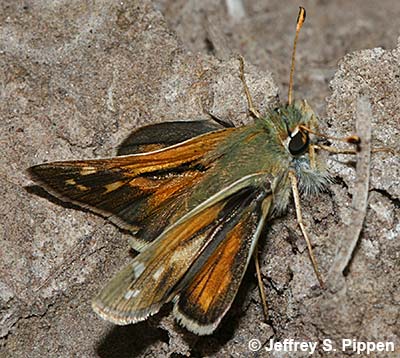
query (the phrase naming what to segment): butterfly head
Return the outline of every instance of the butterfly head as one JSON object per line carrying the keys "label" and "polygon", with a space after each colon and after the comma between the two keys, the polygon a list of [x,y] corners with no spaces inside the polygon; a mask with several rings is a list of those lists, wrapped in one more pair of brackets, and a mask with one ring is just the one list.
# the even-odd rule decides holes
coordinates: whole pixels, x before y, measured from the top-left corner
{"label": "butterfly head", "polygon": [[310,143],[310,137],[309,132],[317,129],[318,125],[317,116],[305,100],[294,101],[293,104],[281,106],[272,111],[269,118],[277,136],[278,136],[280,142],[288,153],[292,156],[298,156],[302,155],[308,151]]}
{"label": "butterfly head", "polygon": [[[318,120],[314,111],[305,100],[295,100],[290,104],[282,105],[270,112],[269,116],[265,120],[265,126],[270,134],[270,138],[271,142],[275,142],[279,150],[274,151],[275,155],[281,157],[275,162],[279,162],[281,170],[285,173],[292,171],[296,174],[300,192],[304,192],[308,194],[315,194],[321,192],[330,181],[330,176],[326,171],[322,161],[320,161],[313,147],[318,139]],[[287,199],[281,201],[283,209],[288,201]]]}

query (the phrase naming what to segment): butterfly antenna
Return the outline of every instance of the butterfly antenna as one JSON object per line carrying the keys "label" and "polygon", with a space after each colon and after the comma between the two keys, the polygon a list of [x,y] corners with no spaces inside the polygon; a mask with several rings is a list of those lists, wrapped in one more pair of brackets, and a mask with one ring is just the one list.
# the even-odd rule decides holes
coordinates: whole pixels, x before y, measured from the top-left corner
{"label": "butterfly antenna", "polygon": [[288,100],[288,104],[290,105],[292,104],[293,86],[293,78],[295,66],[295,59],[297,42],[299,34],[306,17],[306,12],[304,8],[303,7],[299,7],[299,13],[297,18],[296,27],[295,39],[294,40],[292,54],[291,62],[290,75],[289,81]]}

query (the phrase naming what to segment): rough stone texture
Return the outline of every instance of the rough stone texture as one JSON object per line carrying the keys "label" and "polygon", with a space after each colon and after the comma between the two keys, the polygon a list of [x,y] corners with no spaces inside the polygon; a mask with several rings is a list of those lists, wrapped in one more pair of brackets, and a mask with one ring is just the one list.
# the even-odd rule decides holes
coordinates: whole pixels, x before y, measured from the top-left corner
{"label": "rough stone texture", "polygon": [[[116,146],[137,126],[158,121],[208,118],[208,112],[240,124],[247,121],[246,103],[238,76],[238,61],[231,55],[238,52],[245,55],[247,79],[257,106],[262,109],[275,104],[277,91],[269,70],[284,90],[281,98],[285,101],[292,36],[298,1],[245,1],[244,11],[231,14],[222,1],[160,1],[152,3],[148,1],[98,2],[0,2],[0,175],[2,199],[0,233],[0,357],[125,357],[148,356],[249,356],[248,342],[253,337],[265,342],[290,338],[302,341],[318,341],[327,338],[337,342],[343,338],[395,342],[397,351],[384,357],[397,357],[400,352],[400,289],[398,280],[400,268],[400,211],[399,158],[389,153],[374,154],[372,159],[369,207],[362,236],[341,290],[334,294],[318,288],[292,209],[269,228],[261,249],[262,267],[270,311],[269,323],[264,323],[253,267],[247,273],[238,298],[215,335],[197,338],[174,323],[168,306],[146,322],[126,327],[116,327],[101,320],[91,311],[90,300],[107,279],[129,259],[128,236],[98,216],[34,195],[24,172],[28,166],[45,161],[78,158],[91,158],[112,155]],[[299,42],[295,96],[307,98],[321,115],[321,127],[330,134],[347,135],[354,129],[355,104],[360,92],[367,93],[371,102],[374,145],[399,148],[400,47],[396,47],[400,6],[397,1],[375,1],[304,1],[309,14]],[[303,198],[304,218],[313,241],[322,273],[328,272],[349,216],[354,168],[353,159],[343,156],[331,156],[327,163],[336,180],[329,192],[317,198]],[[320,347],[315,357],[325,356]],[[310,356],[299,352],[292,357]]]}

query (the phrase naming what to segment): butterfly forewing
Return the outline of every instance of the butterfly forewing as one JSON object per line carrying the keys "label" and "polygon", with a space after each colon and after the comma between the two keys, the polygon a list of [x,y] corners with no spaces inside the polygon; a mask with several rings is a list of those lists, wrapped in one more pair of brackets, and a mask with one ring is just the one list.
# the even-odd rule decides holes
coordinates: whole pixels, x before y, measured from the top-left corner
{"label": "butterfly forewing", "polygon": [[136,247],[139,251],[149,242],[159,235],[167,225],[171,224],[173,215],[178,218],[186,212],[185,200],[190,194],[193,188],[213,165],[220,155],[215,149],[230,133],[232,129],[225,129],[193,138],[185,142],[154,152],[103,159],[93,160],[57,162],[30,167],[29,172],[33,179],[41,184],[51,193],[56,196],[97,212],[109,218],[122,228],[137,232],[138,228],[143,227],[144,231],[135,239]]}
{"label": "butterfly forewing", "polygon": [[[93,304],[94,310],[104,318],[118,324],[126,324],[142,320],[157,312],[164,303],[169,301],[176,296],[183,288],[185,281],[192,281],[201,270],[201,262],[205,263],[212,259],[215,250],[221,250],[229,238],[247,241],[245,246],[247,253],[237,259],[239,275],[234,281],[229,289],[232,293],[236,291],[248,261],[248,257],[258,226],[254,224],[256,217],[250,214],[253,205],[260,207],[262,201],[268,194],[264,174],[255,174],[244,178],[221,191],[190,212],[160,235],[147,249],[138,255],[133,261],[114,277],[96,299]],[[245,232],[249,234],[249,229],[239,229],[247,223],[251,224],[250,237],[241,237]],[[243,244],[236,241],[232,245],[237,247]],[[221,317],[226,312],[219,307]],[[228,308],[232,300],[228,300]],[[187,325],[189,329],[194,330],[191,326]],[[260,215],[258,221],[262,221]]]}

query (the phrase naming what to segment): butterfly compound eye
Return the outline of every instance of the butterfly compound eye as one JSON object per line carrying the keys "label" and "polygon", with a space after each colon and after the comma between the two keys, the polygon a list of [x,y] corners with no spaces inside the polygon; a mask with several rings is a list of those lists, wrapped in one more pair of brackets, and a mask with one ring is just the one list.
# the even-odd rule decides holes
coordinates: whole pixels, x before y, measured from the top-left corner
{"label": "butterfly compound eye", "polygon": [[298,155],[303,153],[308,149],[309,141],[309,137],[307,133],[300,131],[298,131],[290,140],[288,147],[289,151],[292,155]]}

